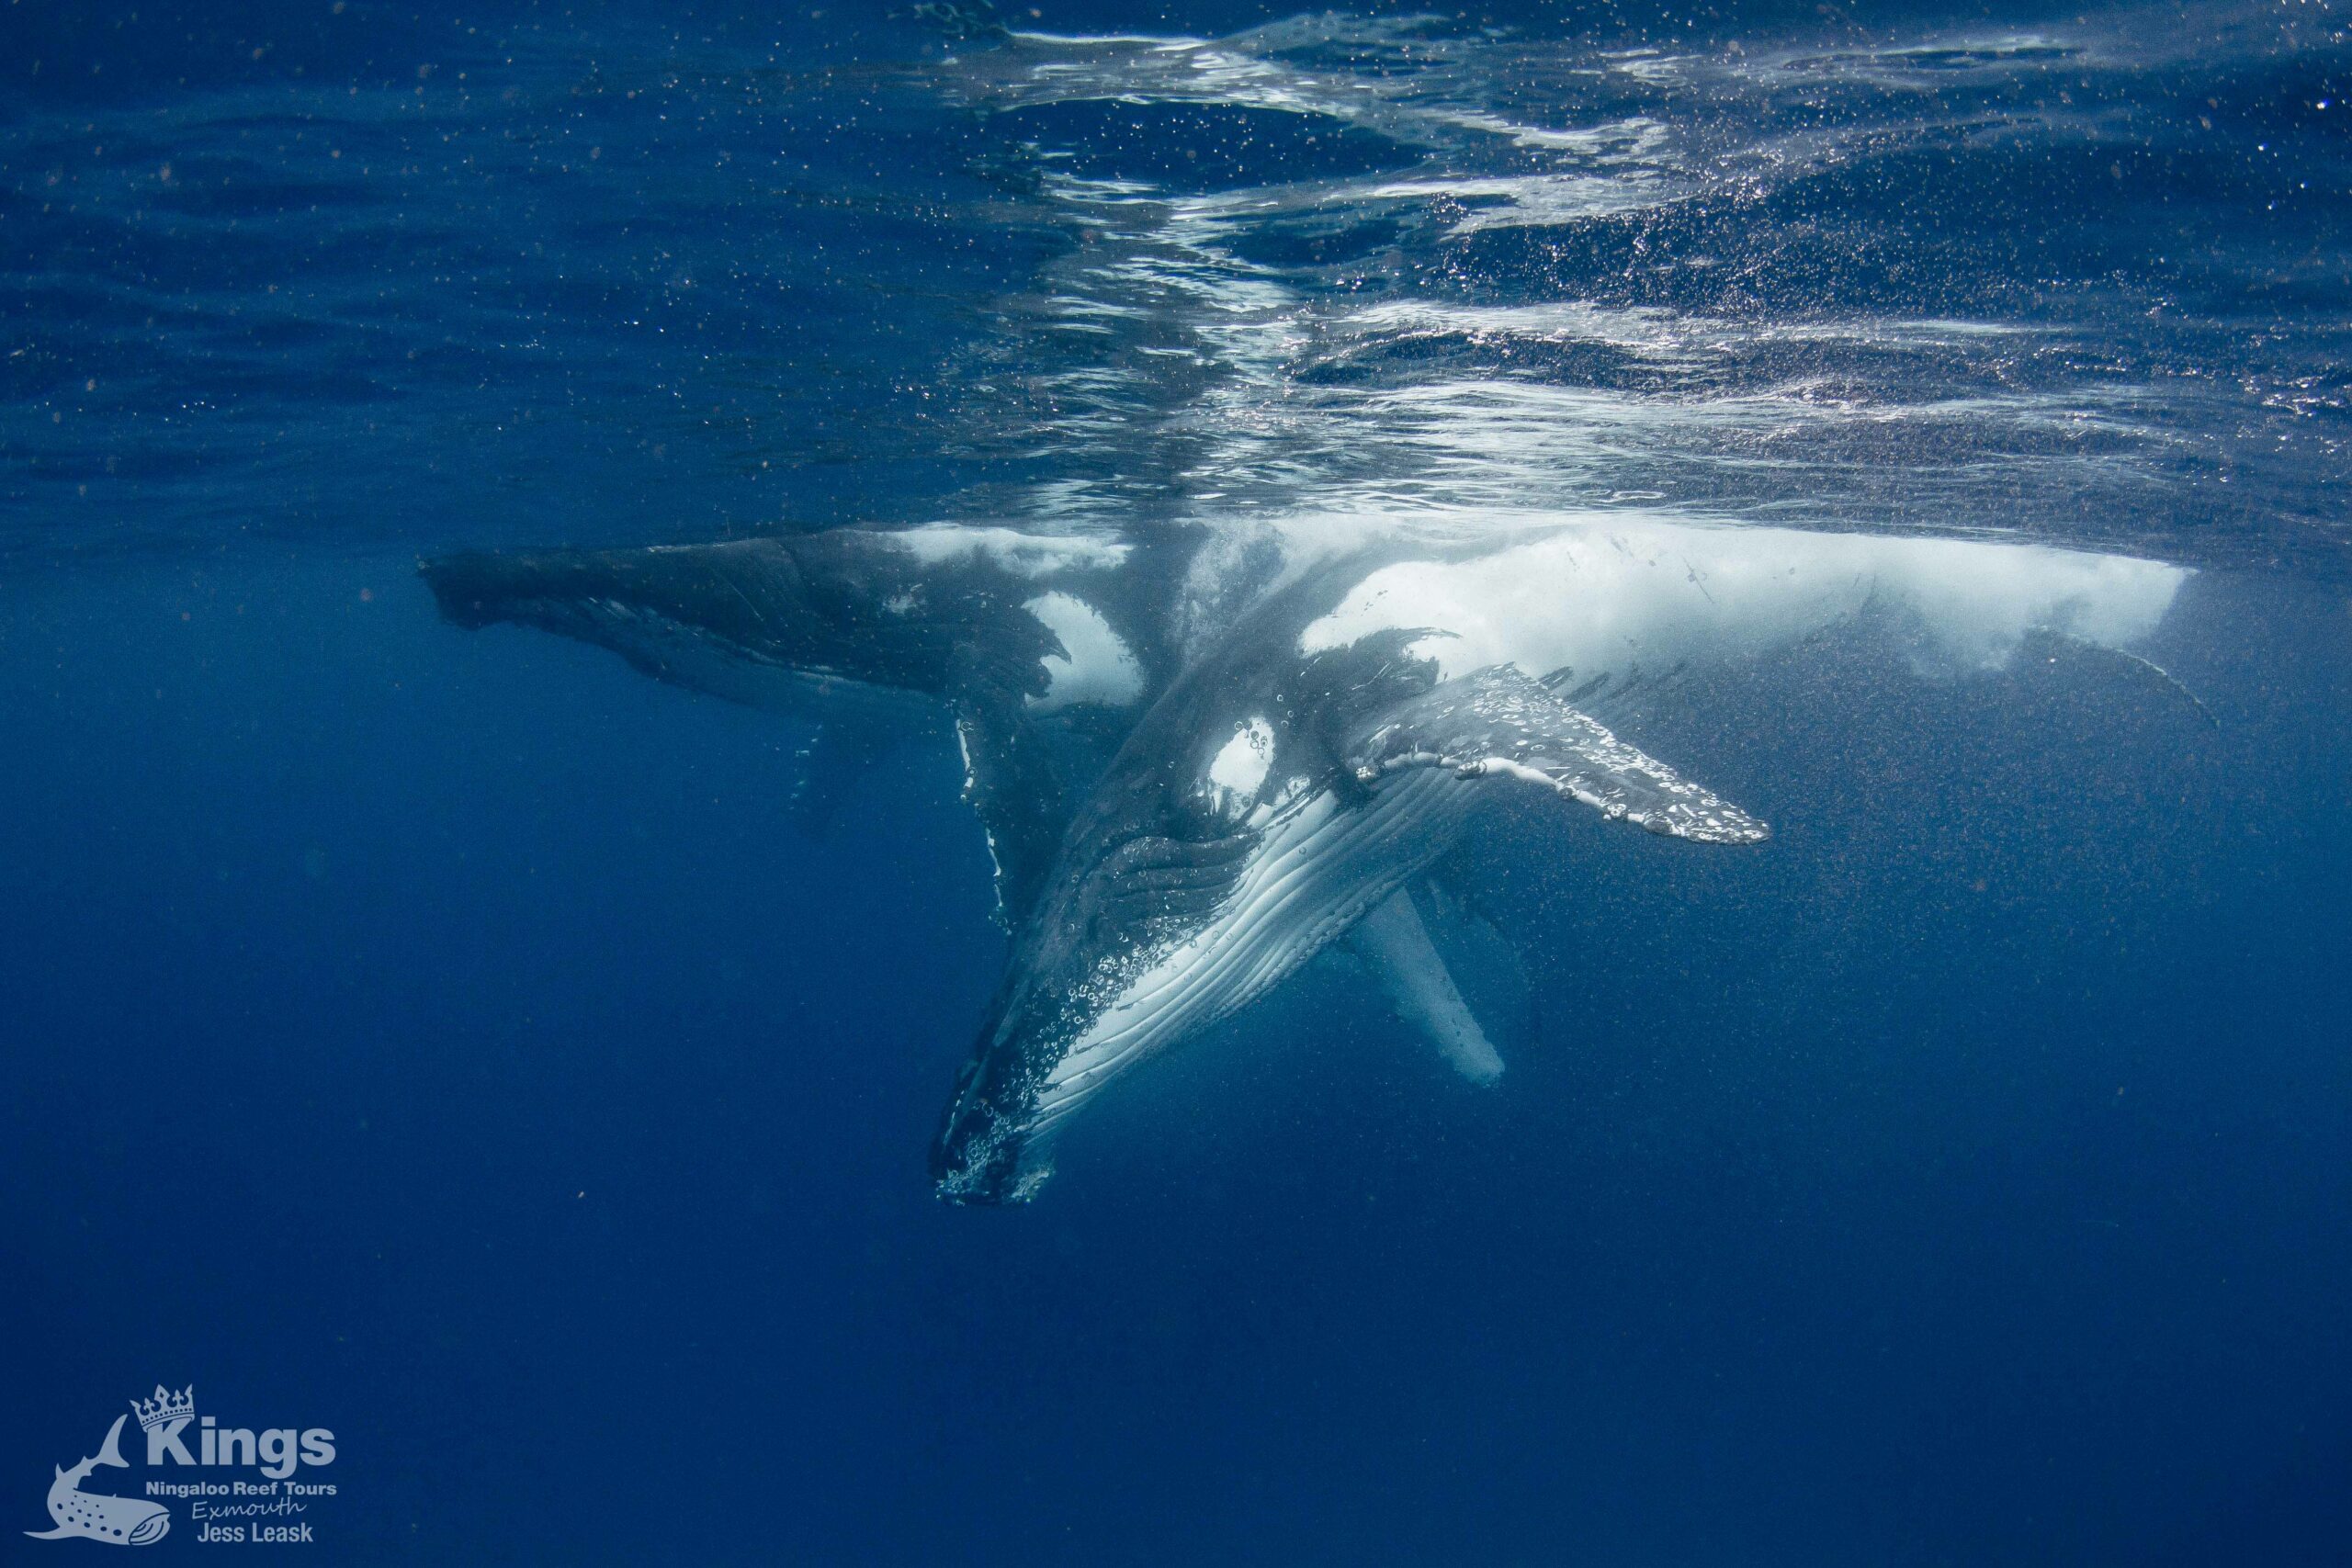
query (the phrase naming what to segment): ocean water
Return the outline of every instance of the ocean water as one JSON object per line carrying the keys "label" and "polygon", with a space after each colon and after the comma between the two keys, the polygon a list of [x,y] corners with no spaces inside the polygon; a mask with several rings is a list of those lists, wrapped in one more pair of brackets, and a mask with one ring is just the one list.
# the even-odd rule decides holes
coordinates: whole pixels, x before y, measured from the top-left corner
{"label": "ocean water", "polygon": [[[0,1483],[8,1561],[47,1562],[45,1489],[159,1382],[226,1426],[333,1431],[298,1559],[336,1562],[2324,1563],[2352,1561],[2352,17],[2332,4],[1383,7],[1299,15],[1242,4],[910,8],[29,1],[0,12]],[[1699,854],[1514,803],[1487,813],[1462,853],[1533,993],[1499,1086],[1466,1086],[1330,962],[1104,1093],[1035,1203],[998,1213],[938,1203],[922,1154],[1004,964],[989,863],[944,728],[840,769],[812,723],[679,692],[578,642],[442,620],[416,563],[447,551],[672,544],[865,525],[1251,540],[1608,513],[2014,541],[2151,558],[2194,570],[2136,670],[2061,649],[1949,679],[1837,646],[1783,659],[1652,714],[1641,741],[1773,822],[1761,852]],[[92,1492],[214,1473],[153,1461],[136,1424]],[[162,1552],[210,1550],[181,1498]]]}

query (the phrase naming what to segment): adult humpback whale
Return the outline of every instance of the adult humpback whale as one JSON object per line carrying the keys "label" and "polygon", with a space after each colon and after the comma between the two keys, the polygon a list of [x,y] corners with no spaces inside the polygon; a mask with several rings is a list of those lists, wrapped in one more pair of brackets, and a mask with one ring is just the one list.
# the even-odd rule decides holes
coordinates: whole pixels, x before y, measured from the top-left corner
{"label": "adult humpback whale", "polygon": [[1049,1175],[1054,1134],[1126,1068],[1242,1009],[1342,938],[1365,957],[1394,1005],[1472,1079],[1492,1080],[1502,1066],[1430,938],[1419,885],[1487,795],[1521,790],[1690,843],[1748,845],[1767,838],[1765,824],[1615,735],[1602,719],[1673,679],[1751,660],[1865,616],[1885,623],[1923,671],[1998,668],[2035,634],[2121,650],[2156,628],[2188,573],[2165,563],[2009,542],[1808,533],[1611,513],[1408,537],[1329,526],[1289,530],[1287,548],[1242,550],[1202,528],[1107,542],[978,530],[862,531],[660,549],[447,558],[423,569],[447,615],[467,626],[514,620],[603,644],[659,678],[754,703],[928,701],[954,715],[972,801],[990,836],[1012,960],[932,1151],[938,1192],[954,1202],[1022,1201]]}

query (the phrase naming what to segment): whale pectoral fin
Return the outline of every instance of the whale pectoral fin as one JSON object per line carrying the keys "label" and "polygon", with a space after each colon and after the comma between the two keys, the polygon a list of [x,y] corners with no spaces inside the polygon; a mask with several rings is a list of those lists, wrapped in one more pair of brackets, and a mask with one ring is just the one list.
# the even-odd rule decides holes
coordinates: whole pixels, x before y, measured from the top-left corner
{"label": "whale pectoral fin", "polygon": [[1490,1084],[1501,1076],[1505,1065],[1465,1001],[1430,938],[1409,890],[1401,887],[1365,914],[1347,937],[1399,1016],[1427,1036],[1451,1066],[1473,1083]]}
{"label": "whale pectoral fin", "polygon": [[30,1539],[42,1540],[56,1540],[76,1535],[80,1532],[63,1527],[60,1527],[45,1532],[25,1532]]}
{"label": "whale pectoral fin", "polygon": [[1533,784],[1652,832],[1702,842],[1754,843],[1770,837],[1767,825],[1623,741],[1518,670],[1505,665],[1457,679],[1390,708],[1372,720],[1351,759],[1358,779],[1369,784],[1388,773],[1421,767],[1445,767],[1465,779],[1507,779]]}
{"label": "whale pectoral fin", "polygon": [[1065,816],[1065,787],[1057,759],[1017,705],[973,690],[956,704],[956,731],[966,776],[965,796],[983,824],[994,869],[1000,919],[1010,930],[1033,903],[1050,866]]}
{"label": "whale pectoral fin", "polygon": [[1505,936],[1494,915],[1482,906],[1484,890],[1466,883],[1458,855],[1436,865],[1414,892],[1415,902],[1433,943],[1463,997],[1488,1036],[1506,1053],[1533,1043],[1542,1035],[1535,989],[1518,947]]}

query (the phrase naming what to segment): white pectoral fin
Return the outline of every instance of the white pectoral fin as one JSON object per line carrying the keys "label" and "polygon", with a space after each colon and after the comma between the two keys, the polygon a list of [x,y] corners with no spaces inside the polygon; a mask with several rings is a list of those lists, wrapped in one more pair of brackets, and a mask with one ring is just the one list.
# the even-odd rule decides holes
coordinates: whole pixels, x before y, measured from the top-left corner
{"label": "white pectoral fin", "polygon": [[1457,1071],[1475,1083],[1491,1083],[1500,1077],[1505,1066],[1469,1009],[1435,947],[1408,891],[1401,887],[1368,912],[1350,933],[1350,941],[1400,1017],[1421,1031]]}
{"label": "white pectoral fin", "polygon": [[1657,834],[1703,842],[1755,843],[1770,836],[1767,825],[1636,749],[1515,669],[1505,665],[1451,681],[1380,716],[1353,756],[1357,775],[1367,784],[1395,772],[1419,767],[1447,767],[1462,777],[1515,780],[1532,784]]}

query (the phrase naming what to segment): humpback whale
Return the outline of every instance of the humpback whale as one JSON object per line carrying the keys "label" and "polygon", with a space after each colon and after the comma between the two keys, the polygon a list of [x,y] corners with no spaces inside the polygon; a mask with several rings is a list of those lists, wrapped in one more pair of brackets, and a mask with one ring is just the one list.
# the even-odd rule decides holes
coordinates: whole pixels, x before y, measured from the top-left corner
{"label": "humpback whale", "polygon": [[1471,1081],[1494,1082],[1504,1065],[1430,935],[1431,874],[1487,800],[1516,794],[1695,846],[1758,846],[1767,824],[1617,731],[1697,673],[1734,668],[1865,618],[1883,624],[1917,671],[1939,677],[2000,668],[2036,636],[2126,653],[2159,626],[2188,572],[2163,562],[2013,541],[1810,532],[1609,512],[1411,531],[1326,521],[1236,541],[1204,526],[1065,537],[984,528],[854,529],[701,546],[446,557],[422,568],[447,617],[467,627],[517,622],[607,647],[654,677],[742,702],[944,713],[953,723],[974,806],[994,853],[1011,958],[932,1146],[931,1173],[943,1200],[984,1204],[1025,1201],[1051,1172],[1057,1133],[1130,1068],[1243,1010],[1335,942],[1353,950],[1396,1010]]}

